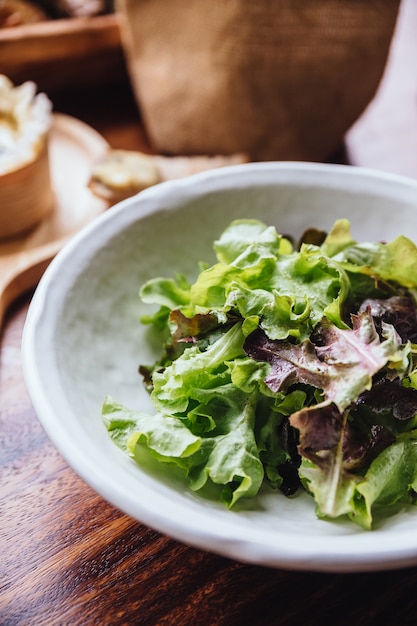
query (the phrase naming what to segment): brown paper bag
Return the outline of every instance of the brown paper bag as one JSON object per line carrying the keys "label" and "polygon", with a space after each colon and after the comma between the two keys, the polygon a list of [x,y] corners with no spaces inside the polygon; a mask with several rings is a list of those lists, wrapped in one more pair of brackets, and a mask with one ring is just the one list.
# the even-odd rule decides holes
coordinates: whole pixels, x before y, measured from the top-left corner
{"label": "brown paper bag", "polygon": [[400,0],[119,0],[118,7],[121,20],[122,37],[133,88],[152,147],[156,152],[177,155],[247,153],[252,160],[325,160],[342,145],[344,135],[373,97],[382,76],[397,15]]}

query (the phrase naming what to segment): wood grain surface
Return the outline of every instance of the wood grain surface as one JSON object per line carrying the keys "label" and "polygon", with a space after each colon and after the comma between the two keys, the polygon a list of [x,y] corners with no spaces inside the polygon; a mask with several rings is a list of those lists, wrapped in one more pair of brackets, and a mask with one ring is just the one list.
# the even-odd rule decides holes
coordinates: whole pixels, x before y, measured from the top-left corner
{"label": "wood grain surface", "polygon": [[[237,562],[181,544],[133,520],[107,503],[79,479],[54,448],[39,424],[24,386],[20,349],[22,331],[31,293],[11,306],[7,314],[0,344],[0,626],[176,625],[193,626],[250,625],[321,626],[326,623],[338,626],[392,625],[405,626],[417,623],[417,568],[371,573],[349,574],[328,574],[276,570]],[[417,2],[406,0],[403,4],[394,57],[399,66],[388,67],[390,80],[385,83],[375,102],[347,140],[347,150],[353,162],[417,176],[417,99],[417,75],[414,70],[417,53]],[[100,92],[96,89],[69,95],[62,92],[53,95],[56,110],[78,117],[100,131],[114,148],[147,150],[146,138],[128,85],[121,83],[117,93]],[[400,76],[413,103],[397,97]]]}

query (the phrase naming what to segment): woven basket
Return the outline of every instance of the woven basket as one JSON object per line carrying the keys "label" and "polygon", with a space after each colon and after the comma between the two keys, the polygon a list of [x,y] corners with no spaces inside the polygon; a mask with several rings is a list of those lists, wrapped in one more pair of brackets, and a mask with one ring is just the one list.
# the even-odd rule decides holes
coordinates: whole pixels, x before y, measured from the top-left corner
{"label": "woven basket", "polygon": [[399,0],[231,0],[119,0],[117,5],[121,20],[122,39],[133,88],[152,147],[156,152],[177,155],[247,153],[252,160],[324,160],[342,145],[344,135],[374,96],[383,73],[398,12]]}

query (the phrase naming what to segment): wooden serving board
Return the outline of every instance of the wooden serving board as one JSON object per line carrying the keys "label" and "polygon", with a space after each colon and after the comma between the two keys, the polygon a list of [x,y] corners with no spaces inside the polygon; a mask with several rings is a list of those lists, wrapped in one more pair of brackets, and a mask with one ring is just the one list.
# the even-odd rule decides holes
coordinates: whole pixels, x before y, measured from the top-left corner
{"label": "wooden serving board", "polygon": [[51,177],[55,200],[54,211],[26,236],[0,241],[0,328],[6,311],[9,305],[17,296],[35,286],[49,262],[72,235],[108,207],[108,203],[94,196],[88,188],[89,175],[93,164],[106,153],[109,147],[105,139],[96,131],[82,122],[67,115],[55,114],[51,134],[49,151]]}

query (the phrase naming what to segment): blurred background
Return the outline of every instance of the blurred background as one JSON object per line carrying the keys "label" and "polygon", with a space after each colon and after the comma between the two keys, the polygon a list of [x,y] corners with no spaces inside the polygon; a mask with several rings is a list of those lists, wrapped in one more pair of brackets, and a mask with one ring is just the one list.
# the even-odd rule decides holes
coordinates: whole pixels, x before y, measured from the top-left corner
{"label": "blurred background", "polygon": [[417,150],[417,81],[414,63],[417,52],[417,3],[413,0],[325,1],[276,1],[272,12],[270,2],[241,0],[214,2],[180,0],[144,2],[132,0],[4,0],[0,2],[0,71],[17,84],[31,80],[51,98],[55,111],[71,114],[100,129],[112,118],[108,139],[114,148],[131,148],[143,143],[143,150],[170,155],[247,153],[249,160],[333,160],[386,168],[396,172],[416,175],[417,165],[409,156]]}

